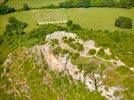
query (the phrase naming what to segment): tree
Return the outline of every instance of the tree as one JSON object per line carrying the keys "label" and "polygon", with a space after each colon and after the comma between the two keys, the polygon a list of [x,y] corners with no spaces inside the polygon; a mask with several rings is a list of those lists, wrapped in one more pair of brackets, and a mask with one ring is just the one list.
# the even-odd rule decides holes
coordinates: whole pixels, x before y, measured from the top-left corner
{"label": "tree", "polygon": [[102,6],[107,7],[114,7],[116,2],[113,0],[103,0],[102,2]]}
{"label": "tree", "polygon": [[64,8],[72,8],[73,6],[72,2],[68,1],[66,1],[61,3],[60,2],[59,7]]}
{"label": "tree", "polygon": [[8,21],[9,23],[6,25],[6,29],[5,34],[9,35],[18,34],[24,34],[24,33],[23,29],[28,25],[26,23],[19,21],[14,17],[10,17]]}
{"label": "tree", "polygon": [[91,5],[90,0],[78,0],[76,6],[77,7],[83,7],[87,8],[90,7],[90,3]]}
{"label": "tree", "polygon": [[70,1],[66,1],[59,4],[60,7],[65,8],[79,7],[86,7],[84,8],[90,7],[90,3],[91,5],[90,0],[68,0]]}
{"label": "tree", "polygon": [[131,8],[133,5],[134,1],[132,0],[120,0],[120,6],[123,8]]}
{"label": "tree", "polygon": [[0,6],[0,15],[3,15],[8,13],[15,12],[15,9],[7,6],[8,5],[2,5],[4,6]]}
{"label": "tree", "polygon": [[115,26],[118,27],[128,29],[132,29],[132,19],[127,17],[120,17],[118,18],[117,18],[115,22]]}
{"label": "tree", "polygon": [[70,26],[70,30],[80,30],[81,28],[82,27],[78,24],[73,24]]}
{"label": "tree", "polygon": [[23,6],[23,10],[29,10],[31,8],[27,5],[29,4],[24,4]]}

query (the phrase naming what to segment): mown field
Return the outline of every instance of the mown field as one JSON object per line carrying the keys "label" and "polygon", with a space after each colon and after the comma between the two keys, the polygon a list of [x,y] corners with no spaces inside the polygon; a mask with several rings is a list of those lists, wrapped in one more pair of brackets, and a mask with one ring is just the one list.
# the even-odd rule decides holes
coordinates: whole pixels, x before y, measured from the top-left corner
{"label": "mown field", "polygon": [[43,10],[33,10],[33,15],[35,18],[38,24],[41,25],[45,24],[54,23],[54,24],[57,23],[66,23],[67,21],[67,19],[66,14],[64,9],[59,9],[61,10],[57,9],[54,10],[50,9],[46,9],[48,10],[45,9]]}
{"label": "mown field", "polygon": [[[118,28],[114,26],[115,19],[119,17],[119,16],[123,16],[132,18],[134,21],[134,8],[132,9],[128,9],[110,8],[76,8],[72,9],[42,9],[38,11],[37,12],[35,15],[32,10],[28,11],[17,12],[9,14],[3,15],[0,16],[0,34],[2,34],[4,30],[7,23],[9,17],[13,16],[20,20],[21,21],[28,23],[28,27],[26,28],[26,32],[28,32],[32,30],[32,29],[37,27],[38,21],[42,20],[47,22],[50,21],[56,21],[57,18],[57,21],[65,20],[67,17],[67,20],[72,20],[76,23],[80,24],[83,28],[87,28],[89,29],[93,28],[95,30],[104,30],[106,29],[111,31],[118,30],[116,31],[121,31],[134,32],[134,25],[132,29],[128,30]],[[63,17],[60,16],[64,15],[63,16]],[[36,14],[38,13],[38,15]],[[56,15],[57,13],[57,17]]]}
{"label": "mown field", "polygon": [[[88,8],[88,9],[81,8],[79,9],[73,9],[67,10],[67,13],[68,19],[72,19],[75,23],[79,23],[82,27],[87,28],[92,28],[96,30],[105,30],[103,29],[112,30],[110,31],[116,30],[123,31],[123,29],[117,28],[114,26],[115,19],[119,17],[119,16],[123,16],[132,18],[134,21],[134,9],[126,9],[110,8]],[[128,31],[134,31],[134,25],[132,30],[125,30]]]}
{"label": "mown field", "polygon": [[63,0],[10,0],[5,4],[11,7],[13,7],[17,9],[19,9],[23,7],[23,3],[24,5],[25,3],[29,5],[29,6],[33,8],[36,7],[41,7],[46,6],[51,4],[58,5],[59,3],[65,1]]}

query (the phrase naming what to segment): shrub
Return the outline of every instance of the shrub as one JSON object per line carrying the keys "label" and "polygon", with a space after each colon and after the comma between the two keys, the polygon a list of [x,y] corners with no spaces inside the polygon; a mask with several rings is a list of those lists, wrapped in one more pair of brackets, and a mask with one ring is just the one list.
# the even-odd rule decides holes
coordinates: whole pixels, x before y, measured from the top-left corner
{"label": "shrub", "polygon": [[116,27],[127,29],[132,29],[132,19],[131,19],[127,17],[120,17],[116,19],[115,24]]}
{"label": "shrub", "polygon": [[71,46],[69,47],[71,47],[76,50],[81,51],[84,49],[83,45],[77,42],[78,43],[72,42],[67,43]]}
{"label": "shrub", "polygon": [[29,10],[31,8],[27,5],[29,4],[24,4],[23,6],[23,10]]}
{"label": "shrub", "polygon": [[97,56],[104,58],[102,59],[110,60],[111,58],[111,56],[105,53],[104,49],[102,48],[98,51]]}
{"label": "shrub", "polygon": [[82,29],[80,25],[78,24],[74,24],[72,20],[68,20],[66,24],[69,29],[69,30],[73,31],[74,30],[78,30]]}
{"label": "shrub", "polygon": [[59,45],[58,47],[54,48],[53,52],[55,55],[59,55],[62,51],[62,49]]}
{"label": "shrub", "polygon": [[7,6],[8,5],[2,5],[4,6],[0,6],[0,15],[3,15],[8,13],[15,12],[15,9]]}
{"label": "shrub", "polygon": [[90,49],[88,53],[90,54],[88,55],[95,55],[96,51],[95,49]]}
{"label": "shrub", "polygon": [[105,7],[114,7],[115,5],[115,1],[113,0],[103,0],[102,2],[102,6]]}
{"label": "shrub", "polygon": [[68,50],[64,49],[62,50],[62,54],[68,54],[70,52]]}
{"label": "shrub", "polygon": [[76,0],[74,1],[66,1],[59,4],[59,7],[63,8],[67,8],[78,7],[78,8],[81,7],[86,7],[84,8],[90,7],[90,0]]}
{"label": "shrub", "polygon": [[71,30],[80,30],[81,28],[82,27],[78,24],[73,24],[68,28]]}
{"label": "shrub", "polygon": [[4,40],[3,39],[1,35],[0,37],[0,46],[2,44]]}
{"label": "shrub", "polygon": [[71,42],[75,41],[75,39],[71,37],[67,38],[66,36],[62,38],[63,42],[66,43],[70,44]]}
{"label": "shrub", "polygon": [[59,6],[52,4],[49,5],[45,7],[42,8],[48,8],[52,9],[55,8],[59,8]]}
{"label": "shrub", "polygon": [[72,8],[73,6],[72,2],[68,1],[66,1],[61,3],[60,2],[59,7],[64,8]]}
{"label": "shrub", "polygon": [[70,26],[74,23],[73,22],[72,20],[68,20],[66,24],[68,25],[66,26]]}
{"label": "shrub", "polygon": [[58,39],[52,39],[50,43],[52,46],[58,45],[59,43]]}
{"label": "shrub", "polygon": [[63,42],[66,43],[68,42],[68,38],[65,36],[66,37],[62,37]]}
{"label": "shrub", "polygon": [[90,7],[91,2],[89,1],[91,0],[78,0],[75,6],[78,7],[82,7],[86,8]]}
{"label": "shrub", "polygon": [[103,48],[101,48],[98,52],[97,54],[101,56],[104,56],[105,54],[105,52]]}
{"label": "shrub", "polygon": [[71,37],[68,38],[68,43],[75,41],[75,39]]}
{"label": "shrub", "polygon": [[125,8],[131,8],[133,5],[134,1],[132,0],[120,0],[120,7]]}
{"label": "shrub", "polygon": [[23,29],[28,25],[26,23],[19,21],[14,17],[10,17],[8,21],[9,23],[6,25],[6,29],[5,34],[9,35],[18,34],[24,34],[24,33]]}
{"label": "shrub", "polygon": [[70,53],[71,59],[75,59],[79,57],[81,55],[78,53]]}

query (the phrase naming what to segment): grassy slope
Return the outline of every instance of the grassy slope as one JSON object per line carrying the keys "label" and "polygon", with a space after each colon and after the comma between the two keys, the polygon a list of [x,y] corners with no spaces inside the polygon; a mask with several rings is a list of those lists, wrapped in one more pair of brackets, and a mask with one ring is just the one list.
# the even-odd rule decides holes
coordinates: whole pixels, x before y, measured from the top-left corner
{"label": "grassy slope", "polygon": [[11,7],[16,7],[14,8],[18,9],[22,8],[24,3],[26,3],[31,7],[41,7],[46,6],[52,4],[58,5],[60,2],[63,2],[63,0],[10,0],[5,4],[8,5]]}
{"label": "grassy slope", "polygon": [[[104,98],[97,92],[89,92],[85,87],[85,85],[80,82],[76,81],[73,81],[70,77],[65,75],[63,77],[60,73],[56,73],[42,67],[42,68],[39,66],[35,66],[37,67],[33,68],[36,64],[35,65],[35,60],[31,57],[32,58],[28,58],[26,54],[25,56],[25,52],[23,49],[19,49],[14,53],[15,55],[13,58],[13,67],[11,64],[12,68],[10,70],[10,78],[14,81],[10,84],[11,88],[16,87],[20,87],[22,85],[16,85],[16,79],[17,79],[21,82],[26,79],[27,81],[27,83],[31,90],[31,94],[32,100],[67,100],[82,100],[91,99],[100,100],[104,100]],[[26,94],[22,93],[18,88],[17,89],[20,93],[20,100],[22,100],[22,98],[26,100],[24,96]],[[3,94],[0,98],[0,100],[2,99],[7,100],[7,97],[9,96],[3,96]],[[44,84],[43,82],[43,78],[45,78]],[[5,83],[3,84],[7,84],[5,80]],[[48,66],[46,65],[44,64],[44,66]],[[41,70],[43,71],[38,71]],[[21,50],[21,54],[20,52]],[[21,68],[20,66],[21,64]],[[4,79],[6,80],[6,78]],[[1,83],[1,79],[0,81]],[[28,96],[28,93],[27,94]]]}
{"label": "grassy slope", "polygon": [[[92,28],[97,30],[100,29],[117,30],[121,30],[122,32],[123,30],[123,29],[117,28],[114,26],[114,22],[117,17],[120,16],[124,16],[132,18],[134,21],[134,9],[126,9],[110,8],[85,8],[87,9],[81,8],[79,8],[74,9],[65,9],[65,12],[68,19],[72,19],[74,22],[79,24],[84,28],[90,28],[88,29]],[[17,12],[1,16],[0,17],[0,33],[1,35],[3,31],[5,26],[7,23],[7,21],[10,16],[14,16],[20,20],[24,22],[27,22],[29,25],[27,29],[26,30],[28,31],[33,30],[31,29],[37,27],[34,15],[33,16],[32,11],[28,11],[26,12]],[[123,31],[130,31],[131,32],[133,31],[134,33],[134,26],[133,24],[133,29],[131,30],[125,30]],[[58,9],[58,10],[56,9],[56,11],[61,12],[59,11],[63,12],[63,9]],[[55,12],[55,9],[53,9],[54,10]]]}

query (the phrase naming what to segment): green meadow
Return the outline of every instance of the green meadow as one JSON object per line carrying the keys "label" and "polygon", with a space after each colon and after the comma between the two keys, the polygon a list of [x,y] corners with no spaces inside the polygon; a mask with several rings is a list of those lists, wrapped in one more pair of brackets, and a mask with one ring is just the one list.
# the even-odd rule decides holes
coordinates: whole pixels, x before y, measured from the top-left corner
{"label": "green meadow", "polygon": [[[13,16],[17,18],[19,20],[28,23],[28,27],[26,28],[26,32],[28,32],[32,30],[32,29],[37,27],[38,21],[38,19],[40,19],[47,22],[50,21],[59,21],[67,19],[68,20],[72,20],[76,23],[80,24],[83,28],[86,28],[91,29],[91,28],[95,30],[106,30],[106,29],[110,31],[121,31],[134,32],[134,25],[133,28],[128,30],[129,29],[121,29],[114,26],[115,19],[119,17],[119,16],[123,16],[132,18],[134,21],[134,7],[133,9],[129,9],[113,8],[73,8],[71,9],[45,9],[37,10],[36,9],[37,13],[33,13],[34,11],[33,10],[17,12],[9,14],[4,15],[0,15],[0,34],[2,34],[4,30],[7,23],[9,17]],[[40,15],[44,15],[41,19]],[[53,12],[56,14],[51,13],[49,12]]]}
{"label": "green meadow", "polygon": [[67,12],[68,19],[72,19],[75,23],[79,23],[82,27],[86,28],[90,28],[88,29],[92,28],[96,30],[104,30],[106,29],[110,31],[110,30],[112,31],[116,30],[123,31],[134,31],[134,25],[132,30],[125,30],[118,28],[117,29],[114,25],[115,19],[119,17],[119,16],[123,16],[132,18],[134,21],[134,9],[128,9],[112,8],[85,8],[87,9],[82,8],[78,9],[76,8],[74,9],[68,9]]}

